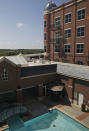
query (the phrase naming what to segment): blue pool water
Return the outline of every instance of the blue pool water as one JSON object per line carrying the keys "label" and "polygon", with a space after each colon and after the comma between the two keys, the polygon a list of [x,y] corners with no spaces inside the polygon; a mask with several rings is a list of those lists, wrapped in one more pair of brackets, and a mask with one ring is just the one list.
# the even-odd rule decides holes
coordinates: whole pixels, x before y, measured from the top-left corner
{"label": "blue pool water", "polygon": [[[15,131],[89,131],[89,129],[80,124],[66,115],[59,111],[55,110],[52,112],[50,112],[38,117],[33,119],[26,122],[24,122],[24,126],[20,127],[22,128],[16,129],[14,127]],[[9,129],[5,131],[10,131],[10,129]]]}

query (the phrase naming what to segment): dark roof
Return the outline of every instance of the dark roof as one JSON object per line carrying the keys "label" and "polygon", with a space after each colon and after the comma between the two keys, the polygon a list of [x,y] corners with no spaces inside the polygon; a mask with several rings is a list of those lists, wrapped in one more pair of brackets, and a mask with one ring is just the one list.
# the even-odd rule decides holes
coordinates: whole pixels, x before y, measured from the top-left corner
{"label": "dark roof", "polygon": [[57,65],[55,64],[51,64],[53,65],[44,65],[40,66],[26,67],[22,67],[21,70],[21,75],[19,76],[24,77],[33,76],[38,75],[50,73],[54,73],[55,72],[56,74]]}

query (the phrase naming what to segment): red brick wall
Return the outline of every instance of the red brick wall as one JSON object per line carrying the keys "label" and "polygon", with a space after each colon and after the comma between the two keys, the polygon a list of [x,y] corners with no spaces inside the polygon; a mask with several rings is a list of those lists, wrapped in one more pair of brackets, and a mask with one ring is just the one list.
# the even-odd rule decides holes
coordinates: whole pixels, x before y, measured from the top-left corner
{"label": "red brick wall", "polygon": [[84,96],[84,104],[85,104],[89,106],[89,102],[88,104],[89,98],[89,82],[81,81],[79,80],[75,80],[75,91],[78,93],[82,93]]}
{"label": "red brick wall", "polygon": [[[71,98],[71,99],[75,97],[74,94],[75,91],[77,94],[82,93],[84,96],[84,102],[83,100],[84,104],[85,104],[89,106],[89,82],[83,81],[82,80],[78,80],[67,77],[60,75],[60,78],[65,85],[66,90],[69,98]],[[73,90],[73,94],[72,92]],[[77,99],[78,101],[78,98]]]}
{"label": "red brick wall", "polygon": [[[50,59],[53,60],[61,61],[71,63],[77,63],[78,61],[82,61],[84,65],[88,65],[89,53],[89,0],[85,0],[81,2],[77,3],[76,2],[76,0],[74,0],[72,1],[71,1],[58,7],[59,8],[55,9],[49,13],[49,17],[48,18],[48,14],[44,15],[44,19],[48,21],[49,21],[49,23],[47,27],[47,28],[43,29],[46,30],[48,33],[49,40],[50,39],[54,38],[55,34],[56,33],[54,32],[59,30],[52,31],[54,30],[50,30],[50,25],[55,24],[55,17],[60,16],[61,20],[61,27],[60,31],[62,36],[63,36],[64,30],[64,29],[71,28],[72,30],[72,37],[68,39],[65,40],[65,43],[70,43],[71,45],[71,49],[70,54],[67,54],[65,58],[64,58],[62,53],[54,53],[54,43],[49,44],[51,43],[47,41],[44,42],[44,45],[46,45],[50,53]],[[86,8],[86,16],[85,20],[77,21],[77,10],[82,8]],[[78,26],[82,26],[84,25],[85,27],[85,37],[83,38],[77,38],[76,35],[76,29]],[[84,54],[76,54],[76,43],[84,43]],[[65,14],[71,12],[72,14],[72,22],[69,24],[65,24],[64,19]],[[71,6],[64,8],[66,5],[73,3],[71,2],[75,1],[76,4],[71,5]],[[61,51],[63,50],[64,52],[64,45],[62,42],[60,45]],[[58,10],[59,9],[61,10]]]}
{"label": "red brick wall", "polygon": [[[0,92],[2,92],[12,90],[16,90],[16,88],[18,84],[19,75],[20,69],[18,67],[14,66],[11,64],[5,61],[4,61],[0,63]],[[1,79],[1,75],[4,69],[5,68],[8,73],[8,81],[5,81]]]}

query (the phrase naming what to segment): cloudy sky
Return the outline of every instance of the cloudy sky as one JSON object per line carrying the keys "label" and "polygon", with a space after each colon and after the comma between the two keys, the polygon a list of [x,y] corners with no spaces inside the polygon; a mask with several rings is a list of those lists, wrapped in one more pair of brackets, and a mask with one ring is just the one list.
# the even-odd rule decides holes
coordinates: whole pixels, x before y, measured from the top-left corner
{"label": "cloudy sky", "polygon": [[[21,48],[28,49],[32,49],[43,48],[43,12],[45,5],[51,0],[0,0],[0,49],[17,49]],[[67,0],[54,0],[54,2],[58,5],[59,5],[63,2],[69,1]]]}

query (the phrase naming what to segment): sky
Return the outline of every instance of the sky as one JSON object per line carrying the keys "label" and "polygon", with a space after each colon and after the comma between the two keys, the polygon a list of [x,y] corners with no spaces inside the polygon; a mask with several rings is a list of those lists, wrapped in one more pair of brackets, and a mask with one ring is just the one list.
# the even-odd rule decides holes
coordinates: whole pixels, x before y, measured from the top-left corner
{"label": "sky", "polygon": [[[43,49],[44,46],[43,41],[43,33],[44,28],[43,24],[44,24],[43,14],[44,8],[47,3],[51,1],[51,0],[0,0],[0,49]],[[59,5],[64,2],[66,2],[69,0],[53,0],[56,4],[57,5]]]}

